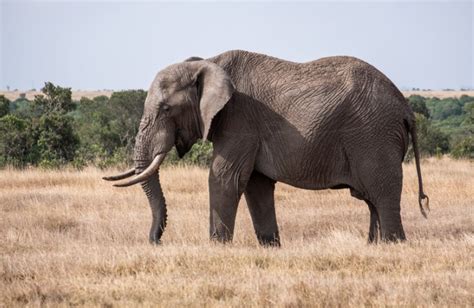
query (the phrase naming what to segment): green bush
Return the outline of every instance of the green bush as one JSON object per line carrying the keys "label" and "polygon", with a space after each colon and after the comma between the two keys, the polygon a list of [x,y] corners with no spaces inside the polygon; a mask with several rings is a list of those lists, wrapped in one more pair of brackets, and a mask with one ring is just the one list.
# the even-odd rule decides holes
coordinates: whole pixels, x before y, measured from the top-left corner
{"label": "green bush", "polygon": [[124,147],[128,156],[131,157],[133,153],[133,149],[135,144],[135,137],[138,133],[139,125],[143,112],[145,100],[148,92],[141,90],[129,90],[127,91],[114,92],[109,99],[107,112],[110,114],[111,118],[109,123],[110,127],[110,136],[118,136],[118,141],[117,148]]}
{"label": "green bush", "polygon": [[131,163],[135,138],[143,110],[144,102],[146,98],[146,92],[141,90],[131,90],[112,93],[110,98],[104,96],[100,96],[93,99],[82,98],[78,105],[77,109],[71,113],[74,119],[74,126],[80,137],[81,143],[81,147],[79,153],[78,161],[85,161],[99,167],[103,168],[116,164],[122,164]]}
{"label": "green bush", "polygon": [[[449,136],[441,131],[440,129],[433,126],[431,121],[422,115],[415,112],[416,121],[419,153],[423,156],[440,156],[449,152],[450,149]],[[410,140],[409,148],[405,159],[408,161],[414,157],[413,148]]]}
{"label": "green bush", "polygon": [[173,165],[180,164],[188,165],[209,166],[211,162],[212,158],[213,148],[212,143],[208,141],[199,140],[190,150],[182,159],[180,159],[177,152],[174,147],[167,155],[165,162],[165,164],[169,165]]}
{"label": "green bush", "polygon": [[31,136],[31,127],[27,121],[20,119],[13,115],[7,115],[0,118],[0,166],[11,165],[17,167],[23,167],[34,159],[34,154],[32,150],[34,141]]}
{"label": "green bush", "polygon": [[470,159],[474,159],[474,137],[472,136],[468,136],[455,144],[451,152],[451,156],[457,159],[466,158]]}
{"label": "green bush", "polygon": [[432,126],[431,122],[423,116],[419,114],[416,114],[417,132],[419,149],[422,155],[428,156],[444,154],[449,152],[449,137],[439,129]]}
{"label": "green bush", "polygon": [[44,95],[36,95],[34,101],[34,105],[38,107],[43,113],[66,113],[71,111],[76,107],[72,100],[72,95],[71,88],[65,88],[58,86],[56,86],[50,82],[46,82],[44,87],[41,90]]}
{"label": "green bush", "polygon": [[422,115],[426,118],[429,119],[430,117],[430,113],[428,107],[427,109],[425,98],[419,95],[411,95],[408,99],[408,101],[413,111],[414,112]]}
{"label": "green bush", "polygon": [[202,140],[193,145],[193,146],[189,152],[183,157],[187,163],[203,166],[209,166],[211,162],[212,158],[212,154],[213,150],[212,143],[211,143],[207,141],[202,141]]}
{"label": "green bush", "polygon": [[75,153],[79,145],[79,139],[73,130],[71,118],[57,113],[45,114],[39,119],[39,123],[35,128],[37,144],[36,144],[39,155],[39,165],[43,167],[57,167],[72,161],[74,160]]}
{"label": "green bush", "polygon": [[10,114],[12,114],[18,117],[19,118],[32,120],[31,119],[39,118],[42,114],[43,113],[40,107],[36,105],[32,102],[25,98],[21,99],[18,99],[11,103],[10,106]]}
{"label": "green bush", "polygon": [[10,109],[10,100],[7,99],[4,95],[0,95],[0,118],[8,114]]}
{"label": "green bush", "polygon": [[465,114],[463,122],[462,121],[461,125],[474,125],[474,100],[466,103],[465,104],[463,108],[464,114]]}

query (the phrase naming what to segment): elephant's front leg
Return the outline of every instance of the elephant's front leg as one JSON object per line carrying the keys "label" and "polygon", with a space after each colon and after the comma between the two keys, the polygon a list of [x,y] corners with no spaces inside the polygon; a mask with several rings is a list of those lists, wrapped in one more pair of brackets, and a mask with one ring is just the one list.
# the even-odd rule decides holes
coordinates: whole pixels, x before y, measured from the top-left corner
{"label": "elephant's front leg", "polygon": [[239,180],[240,176],[236,174],[232,176],[219,175],[215,170],[211,169],[209,180],[210,208],[210,236],[211,240],[216,240],[223,243],[230,241],[232,241],[234,229],[236,214],[239,201],[247,181]]}
{"label": "elephant's front leg", "polygon": [[[255,153],[255,149],[246,150],[246,146],[241,146],[230,150],[231,155],[224,151],[218,151],[221,149],[217,147],[214,150],[215,155],[211,167],[209,178],[210,210],[210,236],[212,240],[216,240],[220,242],[227,242],[232,240],[237,209],[240,198],[246,187],[253,169]],[[219,154],[224,152],[224,155]]]}
{"label": "elephant's front leg", "polygon": [[274,197],[275,181],[255,171],[254,171],[251,176],[244,193],[252,219],[256,235],[261,246],[280,246],[280,241],[275,210]]}

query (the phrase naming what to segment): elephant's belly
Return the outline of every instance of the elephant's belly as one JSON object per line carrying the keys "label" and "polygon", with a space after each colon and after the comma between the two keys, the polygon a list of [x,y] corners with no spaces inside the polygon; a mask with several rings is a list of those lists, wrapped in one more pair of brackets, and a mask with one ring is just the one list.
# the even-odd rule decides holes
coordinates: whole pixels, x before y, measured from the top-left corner
{"label": "elephant's belly", "polygon": [[327,189],[346,185],[350,185],[349,170],[348,163],[341,147],[334,146],[330,148],[319,149],[301,146],[293,147],[287,147],[278,151],[270,151],[269,147],[264,146],[257,156],[255,168],[257,171],[276,181],[285,183],[300,188],[317,190],[318,189]]}

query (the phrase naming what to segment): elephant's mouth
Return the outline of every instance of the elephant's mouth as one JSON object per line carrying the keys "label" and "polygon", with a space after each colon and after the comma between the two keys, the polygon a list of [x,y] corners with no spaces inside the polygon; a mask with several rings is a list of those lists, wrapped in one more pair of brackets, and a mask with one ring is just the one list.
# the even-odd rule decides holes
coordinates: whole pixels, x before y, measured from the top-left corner
{"label": "elephant's mouth", "polygon": [[111,176],[103,177],[104,180],[111,181],[115,181],[124,179],[128,178],[136,173],[135,177],[134,177],[124,182],[120,183],[113,184],[114,186],[119,187],[125,187],[133,185],[144,181],[157,172],[167,153],[159,153],[148,166],[147,168],[142,171],[137,173],[140,169],[134,168],[127,171],[117,175]]}
{"label": "elephant's mouth", "polygon": [[177,129],[176,134],[176,140],[175,145],[178,155],[178,157],[181,159],[191,148],[192,146],[193,145],[188,142],[186,142],[181,130],[179,129]]}

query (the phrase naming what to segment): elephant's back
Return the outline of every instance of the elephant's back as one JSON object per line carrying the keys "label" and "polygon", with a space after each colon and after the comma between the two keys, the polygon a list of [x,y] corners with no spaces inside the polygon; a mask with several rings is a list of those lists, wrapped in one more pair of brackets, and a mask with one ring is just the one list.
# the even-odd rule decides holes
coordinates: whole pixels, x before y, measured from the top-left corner
{"label": "elephant's back", "polygon": [[[359,128],[372,129],[366,125],[371,121],[388,122],[401,119],[412,120],[413,115],[406,100],[394,84],[380,71],[370,64],[358,58],[347,56],[334,56],[321,58],[313,61],[302,63],[288,61],[266,55],[239,50],[232,50],[224,53],[208,60],[216,63],[225,69],[231,77],[238,91],[267,106],[269,111],[274,112],[286,120],[305,136],[315,135],[320,130],[328,131],[341,130],[355,130]],[[340,119],[347,119],[347,121],[330,121],[335,118]]]}
{"label": "elephant's back", "polygon": [[[405,98],[395,85],[381,72],[373,66],[357,58],[345,56],[334,56],[300,64],[294,71],[294,77],[279,82],[278,88],[280,93],[276,95],[277,105],[281,105],[286,117],[294,121],[296,125],[303,119],[308,130],[307,135],[319,129],[324,131],[368,129],[373,128],[368,125],[371,121],[388,122],[393,120],[398,121],[402,119],[410,118],[410,109]],[[313,124],[307,127],[307,121]]]}
{"label": "elephant's back", "polygon": [[[364,80],[369,77],[374,81],[393,84],[382,72],[370,64],[358,58],[349,56],[335,56],[325,57],[303,63],[290,61],[267,55],[241,50],[231,50],[214,57],[206,60],[216,63],[229,73],[236,86],[245,92],[249,87],[260,88],[270,87],[277,92],[285,92],[288,88],[280,87],[285,85],[297,89],[304,90],[306,85],[315,87],[332,85],[336,86],[347,86],[350,82],[357,83],[358,80]],[[394,95],[402,96],[401,92],[393,85]]]}

